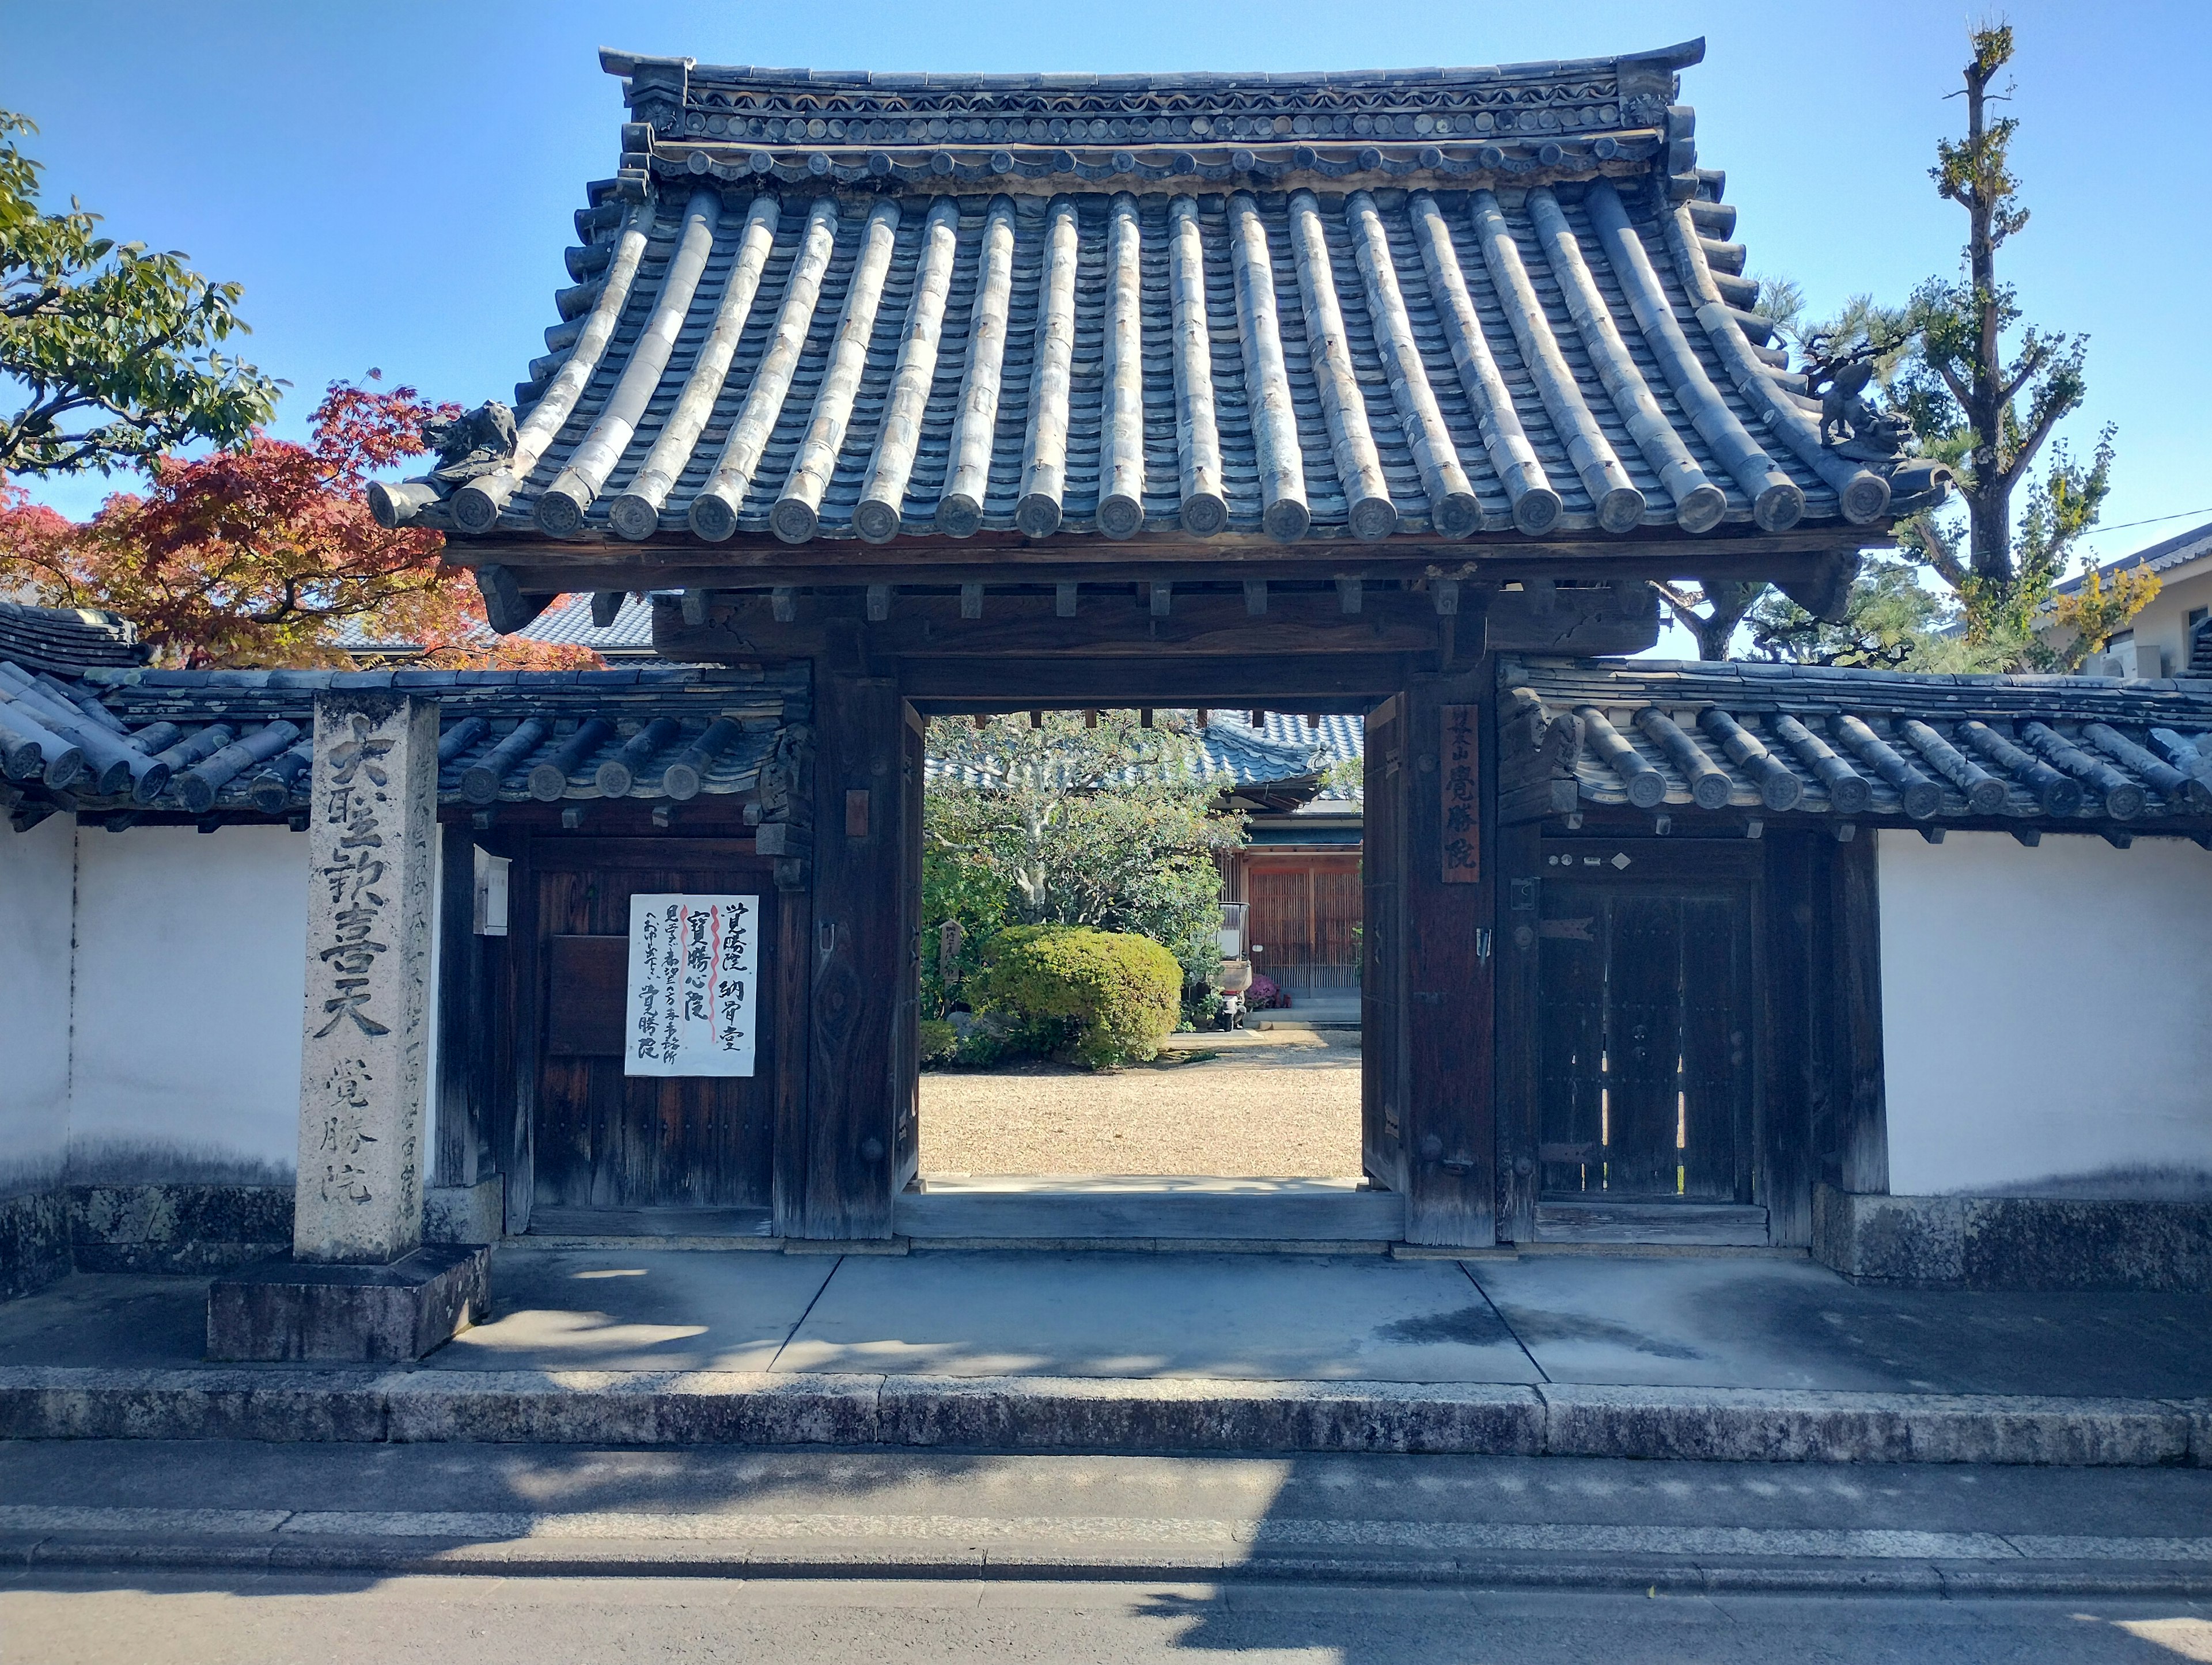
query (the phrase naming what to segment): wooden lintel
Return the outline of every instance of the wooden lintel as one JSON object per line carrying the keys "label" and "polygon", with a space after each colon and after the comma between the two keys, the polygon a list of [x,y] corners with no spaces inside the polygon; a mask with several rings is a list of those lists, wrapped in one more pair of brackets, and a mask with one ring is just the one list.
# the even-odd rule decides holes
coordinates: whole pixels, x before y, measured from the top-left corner
{"label": "wooden lintel", "polygon": [[1286,559],[1310,568],[1341,561],[1402,560],[1455,563],[1532,556],[1540,562],[1566,556],[1666,553],[1669,570],[1684,567],[1684,558],[1853,550],[1887,541],[1883,528],[1818,522],[1767,535],[1747,526],[1692,536],[1668,526],[1645,526],[1621,537],[1585,529],[1536,538],[1509,531],[1455,540],[1405,537],[1378,542],[1315,536],[1286,544],[1261,533],[1226,533],[1199,540],[1174,532],[1149,532],[1112,542],[1079,532],[1034,540],[1016,532],[988,532],[953,541],[940,537],[897,538],[877,545],[829,538],[795,546],[766,533],[740,534],[710,547],[680,533],[638,543],[607,537],[550,540],[497,536],[451,539],[447,558],[471,565],[495,561],[523,567],[611,557],[635,565],[789,565],[805,550],[813,568],[836,569],[863,552],[908,573],[946,560],[998,563],[1239,562]]}
{"label": "wooden lintel", "polygon": [[848,592],[817,593],[776,601],[758,593],[724,594],[704,624],[666,603],[655,607],[655,646],[664,656],[687,661],[764,662],[817,657],[832,634],[861,629],[870,659],[1012,658],[1074,653],[1103,659],[1212,658],[1355,654],[1433,655],[1445,649],[1448,628],[1480,647],[1480,614],[1487,607],[1489,645],[1517,653],[1633,653],[1656,640],[1656,599],[1647,585],[1628,585],[1563,592],[1549,610],[1528,593],[1468,586],[1461,595],[1462,614],[1439,616],[1430,596],[1404,591],[1370,592],[1358,614],[1344,613],[1339,594],[1330,592],[1278,592],[1264,613],[1255,614],[1241,594],[1177,592],[1171,612],[1158,611],[1161,590],[1142,597],[1135,588],[1093,595],[1072,614],[1054,593],[1017,593],[995,599],[987,611],[972,594],[900,594],[880,622],[866,617],[860,599]]}
{"label": "wooden lintel", "polygon": [[1048,656],[902,659],[897,662],[900,686],[917,709],[933,715],[971,711],[1144,707],[1241,708],[1249,700],[1280,711],[1361,711],[1402,686],[1415,659],[1399,654],[1340,653],[1210,658]]}
{"label": "wooden lintel", "polygon": [[784,586],[831,587],[868,585],[1051,584],[1060,582],[1327,581],[1340,578],[1410,579],[1432,574],[1505,580],[1546,575],[1579,580],[1622,579],[1762,580],[1802,585],[1819,581],[1866,541],[1864,532],[1717,542],[1654,539],[1583,541],[1536,540],[1405,548],[1375,544],[1157,547],[1087,540],[1070,548],[1023,544],[1003,550],[978,548],[974,539],[902,558],[886,550],[867,545],[836,559],[778,543],[764,549],[591,545],[494,545],[475,541],[449,541],[442,557],[453,568],[507,565],[523,587],[539,591],[731,589]]}

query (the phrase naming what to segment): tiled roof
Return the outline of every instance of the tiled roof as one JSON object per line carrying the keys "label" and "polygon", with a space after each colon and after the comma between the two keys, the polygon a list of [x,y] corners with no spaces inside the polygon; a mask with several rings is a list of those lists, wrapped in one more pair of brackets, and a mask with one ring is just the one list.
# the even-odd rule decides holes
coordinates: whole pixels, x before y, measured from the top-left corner
{"label": "tiled roof", "polygon": [[1778,817],[1940,827],[1951,823],[2006,828],[2030,839],[2039,830],[2096,831],[2122,841],[2132,832],[2178,831],[2212,839],[2212,681],[2006,676],[1940,676],[1745,663],[1508,659],[1501,661],[1500,817],[1512,822],[1573,814],[1589,805],[1615,805],[1733,825]]}
{"label": "tiled roof", "polygon": [[979,532],[1421,541],[1590,529],[1783,530],[1799,521],[1870,524],[1942,489],[1926,465],[1890,476],[1820,444],[1817,407],[1769,339],[1717,173],[1701,171],[1674,71],[1702,55],[1697,44],[1656,53],[1562,64],[1308,76],[871,76],[702,67],[684,60],[609,55],[633,106],[618,176],[592,189],[546,353],[521,386],[515,461],[436,503],[378,490],[379,513],[506,539],[710,544],[961,538]]}
{"label": "tiled roof", "polygon": [[[1164,761],[1135,766],[1125,773],[1127,779],[1200,778],[1217,781],[1227,788],[1274,786],[1310,796],[1321,760],[1310,740],[1301,743],[1256,732],[1245,724],[1224,722],[1214,713],[1211,722],[1197,731],[1195,753],[1179,750]],[[988,787],[994,777],[971,764],[956,764],[933,752],[925,761],[928,778],[958,778],[969,786]],[[1169,729],[1187,729],[1190,713],[1162,711],[1156,715]]]}
{"label": "tiled roof", "polygon": [[51,608],[0,599],[0,658],[34,670],[68,674],[78,667],[92,665],[122,666],[143,664],[149,654],[138,643],[137,627],[119,616],[105,611]]}
{"label": "tiled roof", "polygon": [[[653,653],[651,595],[645,593],[625,595],[613,623],[601,628],[592,621],[593,597],[580,592],[540,615],[514,635],[524,640],[584,647],[604,655],[630,657]],[[404,657],[418,651],[418,644],[410,641],[386,638],[369,633],[357,617],[342,622],[336,641],[339,648],[357,657]]]}
{"label": "tiled roof", "polygon": [[0,804],[22,824],[58,810],[102,816],[288,817],[306,809],[314,696],[324,690],[414,691],[438,699],[441,712],[440,799],[445,805],[585,801],[618,798],[667,802],[750,791],[780,738],[809,719],[806,675],[669,666],[580,671],[89,671],[66,679],[0,659]]}
{"label": "tiled roof", "polygon": [[[2206,523],[2097,567],[2094,570],[2103,579],[2136,568],[2158,574],[2212,554],[2212,523]],[[2085,583],[2089,574],[2084,573],[2054,586],[2056,593],[2074,593]]]}
{"label": "tiled roof", "polygon": [[580,646],[604,655],[629,656],[653,653],[652,600],[648,593],[625,594],[613,623],[601,627],[592,621],[592,598],[587,594],[572,595],[564,605],[543,613],[514,635],[523,639],[552,644]]}

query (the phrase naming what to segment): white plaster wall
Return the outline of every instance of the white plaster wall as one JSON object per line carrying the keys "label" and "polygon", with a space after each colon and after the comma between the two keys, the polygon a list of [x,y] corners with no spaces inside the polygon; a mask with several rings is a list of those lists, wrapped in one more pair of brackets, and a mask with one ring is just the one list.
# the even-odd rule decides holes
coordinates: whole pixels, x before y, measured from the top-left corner
{"label": "white plaster wall", "polygon": [[2142,839],[2123,852],[2093,836],[2049,834],[2032,850],[2004,834],[1954,833],[1939,847],[1902,832],[1880,835],[1879,859],[1884,1030],[1891,1189],[1894,1194],[1986,1194],[2134,1197],[2212,1196],[2212,854],[2184,840]]}
{"label": "white plaster wall", "polygon": [[295,1167],[305,976],[307,840],[284,828],[235,827],[204,836],[189,828],[137,828],[118,834],[88,829],[79,836],[76,996],[70,1168],[73,1182],[172,1181],[289,1183]]}
{"label": "white plaster wall", "polygon": [[60,1179],[68,1130],[70,1033],[71,914],[75,860],[73,817],[56,815],[20,835],[0,817],[0,1197],[49,1188]]}

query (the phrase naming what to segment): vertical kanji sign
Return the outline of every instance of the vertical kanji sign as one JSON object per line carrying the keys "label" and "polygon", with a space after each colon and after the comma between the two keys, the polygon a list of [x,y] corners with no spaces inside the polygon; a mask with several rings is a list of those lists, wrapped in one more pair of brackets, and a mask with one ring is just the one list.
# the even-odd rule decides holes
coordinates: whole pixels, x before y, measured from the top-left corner
{"label": "vertical kanji sign", "polygon": [[1479,706],[1446,705],[1442,707],[1440,805],[1441,823],[1442,880],[1445,883],[1474,883],[1480,880],[1480,793],[1479,754]]}
{"label": "vertical kanji sign", "polygon": [[316,698],[307,844],[307,980],[294,1246],[299,1261],[387,1264],[416,1248],[422,1230],[421,1160],[429,1022],[427,1004],[433,878],[436,869],[436,756],[441,720],[436,702],[380,693],[330,692]]}
{"label": "vertical kanji sign", "polygon": [[700,895],[637,894],[632,896],[623,1073],[635,1077],[750,1077],[755,1072],[754,1018],[759,896]]}

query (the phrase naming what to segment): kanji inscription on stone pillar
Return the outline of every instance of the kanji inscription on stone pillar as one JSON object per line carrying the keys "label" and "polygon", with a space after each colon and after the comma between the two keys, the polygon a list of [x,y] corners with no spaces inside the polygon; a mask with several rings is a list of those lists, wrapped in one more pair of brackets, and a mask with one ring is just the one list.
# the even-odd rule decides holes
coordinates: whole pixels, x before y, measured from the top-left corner
{"label": "kanji inscription on stone pillar", "polygon": [[422,1226],[421,1158],[424,1112],[432,886],[434,874],[438,707],[434,701],[370,692],[326,694],[316,699],[308,856],[310,876],[295,1256],[310,1261],[387,1264],[419,1247]]}

